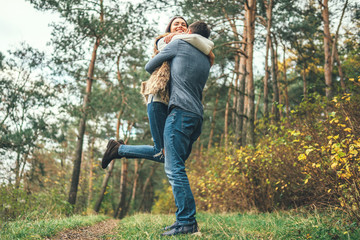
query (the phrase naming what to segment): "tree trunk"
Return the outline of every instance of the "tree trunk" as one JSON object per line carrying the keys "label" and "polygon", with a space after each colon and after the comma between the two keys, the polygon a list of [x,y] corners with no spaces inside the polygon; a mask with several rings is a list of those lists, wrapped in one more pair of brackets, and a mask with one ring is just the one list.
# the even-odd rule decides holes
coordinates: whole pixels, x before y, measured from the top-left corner
{"label": "tree trunk", "polygon": [[307,97],[307,89],[306,74],[306,67],[305,62],[303,66],[303,71],[302,75],[303,79],[303,91],[304,99],[308,98]]}
{"label": "tree trunk", "polygon": [[321,2],[322,8],[322,15],[324,27],[324,53],[325,57],[324,72],[326,88],[325,90],[326,94],[326,97],[330,99],[332,96],[332,72],[331,51],[330,47],[331,43],[330,26],[329,20],[329,17],[328,0],[323,0],[322,4]]}
{"label": "tree trunk", "polygon": [[337,28],[332,46],[331,63],[334,64],[334,60],[336,59],[337,64],[340,78],[340,82],[342,90],[345,91],[346,88],[344,80],[344,75],[342,70],[341,63],[338,53],[337,47],[337,43],[340,27],[341,26],[344,15],[346,9],[348,4],[348,0],[346,0],[346,1],[343,8],[341,17]]}
{"label": "tree trunk", "polygon": [[101,205],[102,202],[105,194],[108,183],[109,180],[112,173],[114,167],[115,161],[112,161],[110,164],[109,170],[106,173],[103,180],[101,188],[101,193],[100,191],[99,197],[94,207],[94,211],[98,213],[100,209]]}
{"label": "tree trunk", "polygon": [[[114,218],[115,218],[119,217],[120,219],[124,217],[125,216],[127,212],[126,203],[126,193],[127,195],[126,187],[127,181],[128,167],[129,163],[127,159],[122,159],[121,173],[120,184],[120,192],[119,203],[114,213]],[[128,135],[129,136],[132,128],[134,124],[134,122],[128,122],[127,136]],[[125,142],[126,144],[129,138],[130,137],[127,137],[127,140],[126,138]]]}
{"label": "tree trunk", "polygon": [[284,74],[284,92],[285,98],[286,114],[287,119],[289,116],[290,107],[289,106],[289,99],[288,95],[287,80],[287,75],[286,56],[286,48],[285,43],[283,46],[284,50],[283,61],[284,71],[283,76]]}
{"label": "tree trunk", "polygon": [[136,191],[138,187],[139,173],[144,163],[144,160],[140,161],[140,164],[138,158],[135,162],[134,173],[134,178],[132,191],[132,195],[130,201],[130,203],[134,203],[136,195]]}
{"label": "tree trunk", "polygon": [[342,68],[340,59],[338,53],[337,48],[335,51],[335,58],[337,62],[338,69],[340,78],[340,82],[342,90],[345,91],[346,89],[346,87],[344,79],[344,74]]}
{"label": "tree trunk", "polygon": [[18,151],[17,155],[15,167],[15,188],[18,189],[20,185],[20,154]]}
{"label": "tree trunk", "polygon": [[93,191],[92,192],[93,184],[93,171],[94,153],[94,146],[95,138],[92,138],[89,145],[90,145],[90,149],[89,164],[89,172],[88,189],[88,201],[87,205],[89,208],[92,199]]}
{"label": "tree trunk", "polygon": [[259,93],[258,98],[256,103],[255,112],[254,120],[256,121],[258,119],[258,115],[259,107],[261,99],[261,93]]}
{"label": "tree trunk", "polygon": [[138,209],[139,210],[143,208],[143,205],[145,201],[145,193],[148,187],[148,186],[150,183],[152,177],[155,172],[155,171],[159,165],[158,163],[154,163],[151,168],[151,170],[149,174],[149,175],[145,181],[144,185],[142,189],[142,199]]}
{"label": "tree trunk", "polygon": [[88,107],[90,100],[90,96],[91,92],[92,82],[96,57],[96,53],[99,45],[100,45],[100,38],[98,38],[95,43],[94,47],[91,61],[88,72],[86,92],[84,97],[82,111],[82,116],[80,120],[79,130],[75,156],[74,164],[70,189],[68,202],[73,205],[76,203],[77,190],[79,181],[80,174],[81,158],[85,131],[87,115]]}
{"label": "tree trunk", "polygon": [[268,94],[269,92],[268,86],[269,76],[268,57],[268,53],[270,48],[271,34],[272,15],[273,1],[274,0],[269,0],[268,3],[266,11],[267,19],[267,30],[266,43],[265,62],[265,67],[264,86],[264,117],[267,118],[269,114],[268,106],[269,104]]}
{"label": "tree trunk", "polygon": [[116,218],[119,216],[120,220],[121,219],[125,216],[127,211],[125,207],[126,203],[126,192],[127,194],[126,187],[127,180],[128,166],[128,160],[126,159],[122,159],[121,175],[120,182],[120,192],[119,203],[114,213],[114,218]]}
{"label": "tree trunk", "polygon": [[276,38],[274,38],[275,40],[275,73],[277,81],[278,97],[279,101],[278,101],[278,108],[277,106],[278,111],[280,120],[283,116],[282,111],[283,110],[279,108],[279,106],[282,106],[283,104],[282,88],[281,81],[279,81],[279,73],[278,50],[278,44]]}
{"label": "tree trunk", "polygon": [[255,147],[255,136],[254,113],[255,109],[254,102],[255,98],[254,90],[253,67],[253,49],[254,45],[255,27],[256,0],[247,0],[245,4],[246,15],[245,15],[247,30],[247,54],[248,58],[247,60],[246,69],[248,73],[247,77],[248,93],[249,97],[248,114],[248,127],[247,142]]}
{"label": "tree trunk", "polygon": [[275,49],[274,44],[275,44],[274,41],[271,41],[270,45],[271,57],[271,62],[272,64],[271,69],[271,73],[273,92],[272,109],[273,119],[276,124],[279,120],[280,119],[279,114],[278,103],[279,105],[279,91],[277,78],[276,69],[276,65],[277,65]]}
{"label": "tree trunk", "polygon": [[238,106],[240,95],[239,83],[240,71],[240,58],[239,54],[236,54],[234,59],[235,63],[235,65],[234,70],[236,74],[235,75],[234,90],[233,103],[232,120],[233,126],[235,130],[235,135],[234,144],[236,145],[238,144],[239,134],[239,124],[240,122],[239,115],[242,113],[238,112],[239,106]]}
{"label": "tree trunk", "polygon": [[211,128],[209,138],[208,147],[208,151],[210,150],[212,143],[212,139],[214,134],[215,124],[216,123],[215,119],[217,111],[217,107],[219,99],[219,94],[220,96],[219,91],[216,95],[215,105],[214,107],[212,119],[211,124]]}
{"label": "tree trunk", "polygon": [[90,141],[89,148],[90,148],[89,165],[89,178],[88,195],[88,199],[87,206],[89,207],[91,202],[92,196],[92,192],[93,178],[93,174],[94,164],[93,166],[94,158],[94,148],[95,138],[92,138]]}
{"label": "tree trunk", "polygon": [[232,86],[229,86],[228,96],[226,104],[225,112],[224,123],[224,135],[225,141],[224,139],[225,149],[229,148],[228,147],[228,121],[230,102],[231,94],[232,90]]}
{"label": "tree trunk", "polygon": [[234,58],[234,68],[235,78],[233,104],[233,108],[234,110],[232,114],[232,121],[234,126],[235,132],[235,145],[238,145],[240,138],[242,122],[241,118],[242,112],[240,112],[241,108],[241,104],[240,95],[243,94],[241,91],[239,84],[241,76],[240,70],[241,64],[240,66],[241,57],[242,57],[240,53],[242,52],[240,48],[240,38],[237,30],[235,21],[231,18],[228,15],[224,8],[222,9],[224,13],[224,14],[230,25],[234,35],[236,41],[235,44],[235,48],[236,52]]}
{"label": "tree trunk", "polygon": [[[246,63],[247,59],[244,55],[240,55],[240,84],[239,82],[240,93],[239,102],[237,106],[238,108],[237,112],[240,114],[239,120],[240,120],[239,124],[239,128],[237,129],[236,130],[239,135],[239,139],[237,140],[243,147],[245,144],[242,136],[246,136],[246,128],[244,128],[244,124],[246,120],[244,116],[245,116],[245,99],[246,79],[247,74],[246,69]],[[246,53],[246,45],[247,33],[246,22],[244,19],[243,40],[244,44],[242,46],[241,50]]]}

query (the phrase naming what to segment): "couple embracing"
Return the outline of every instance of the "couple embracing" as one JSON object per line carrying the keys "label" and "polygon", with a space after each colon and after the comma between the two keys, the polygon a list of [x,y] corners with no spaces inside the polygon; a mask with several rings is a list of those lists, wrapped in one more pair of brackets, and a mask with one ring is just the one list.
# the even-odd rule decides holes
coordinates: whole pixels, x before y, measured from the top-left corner
{"label": "couple embracing", "polygon": [[164,228],[163,236],[170,236],[198,232],[198,227],[195,217],[196,211],[195,202],[185,169],[185,162],[191,153],[192,145],[200,135],[203,118],[202,93],[209,74],[210,68],[214,60],[214,56],[212,52],[213,42],[209,40],[210,30],[207,24],[201,21],[194,22],[189,26],[183,17],[175,16],[169,23],[164,34],[156,39],[154,52],[156,55],[146,64],[145,68],[151,75],[149,80],[142,85],[142,92],[146,99],[150,128],[155,146],[141,145],[125,145],[123,141],[110,140],[102,160],[102,167],[106,168],[113,159],[125,158],[143,158],[163,163],[165,167],[165,172],[171,185],[177,209],[175,224]]}

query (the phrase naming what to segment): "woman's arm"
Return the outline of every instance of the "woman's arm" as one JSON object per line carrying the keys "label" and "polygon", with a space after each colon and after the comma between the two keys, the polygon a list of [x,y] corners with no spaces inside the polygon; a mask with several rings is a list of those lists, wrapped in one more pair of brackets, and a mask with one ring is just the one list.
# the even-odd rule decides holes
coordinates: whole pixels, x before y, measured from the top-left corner
{"label": "woman's arm", "polygon": [[178,48],[178,42],[180,41],[174,41],[167,45],[167,47],[162,50],[164,51],[162,51],[152,58],[145,66],[145,70],[151,74],[156,68],[160,66],[163,62],[171,60],[172,58],[176,56]]}

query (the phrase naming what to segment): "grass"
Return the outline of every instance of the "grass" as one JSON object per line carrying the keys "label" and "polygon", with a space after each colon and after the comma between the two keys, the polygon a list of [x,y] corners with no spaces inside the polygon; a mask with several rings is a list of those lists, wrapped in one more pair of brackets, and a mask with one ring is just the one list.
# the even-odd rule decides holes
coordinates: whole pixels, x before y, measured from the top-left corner
{"label": "grass", "polygon": [[[360,239],[360,228],[358,223],[350,221],[348,216],[343,213],[335,211],[313,212],[303,210],[294,211],[284,211],[269,213],[226,213],[222,214],[204,213],[197,213],[197,219],[201,234],[177,236],[169,239],[265,239],[300,239],[325,240],[342,239],[346,240],[351,239]],[[48,238],[65,229],[71,229],[91,225],[106,219],[108,217],[101,215],[93,215],[89,216],[74,216],[67,218],[42,220],[32,221],[28,220],[9,222],[2,225],[0,231],[0,239],[41,239]],[[102,239],[163,239],[160,235],[164,226],[171,225],[174,221],[174,215],[137,214],[123,219],[122,219],[112,235],[105,235]]]}
{"label": "grass", "polygon": [[[352,223],[346,220],[348,216],[336,212],[316,213],[288,211],[286,212],[265,213],[227,214],[221,214],[199,213],[197,217],[201,233],[202,234],[177,236],[176,239],[287,239],[360,239],[360,229],[357,223]],[[171,225],[174,221],[174,217],[170,215],[137,214],[126,218],[121,221],[117,230],[118,235],[106,236],[112,239],[163,239],[160,235],[164,226]]]}
{"label": "grass", "polygon": [[108,218],[108,217],[101,215],[84,216],[80,216],[76,215],[68,218],[53,219],[39,220],[35,221],[27,220],[21,220],[10,222],[3,223],[0,227],[0,239],[4,240],[17,239],[43,239],[47,237],[50,237],[63,230],[68,229],[72,229],[92,225],[96,223],[104,220]]}

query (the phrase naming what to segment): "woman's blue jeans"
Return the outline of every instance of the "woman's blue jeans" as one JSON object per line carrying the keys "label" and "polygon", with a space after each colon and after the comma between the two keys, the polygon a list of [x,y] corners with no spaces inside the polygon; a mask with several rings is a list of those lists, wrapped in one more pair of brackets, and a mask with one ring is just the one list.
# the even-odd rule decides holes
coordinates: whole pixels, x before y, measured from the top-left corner
{"label": "woman's blue jeans", "polygon": [[146,145],[120,145],[118,152],[120,156],[128,158],[143,158],[151,160],[158,162],[164,163],[164,157],[163,153],[164,145],[164,140],[163,138],[165,123],[167,116],[168,107],[166,104],[159,102],[152,102],[147,105],[147,109],[149,121],[150,129],[152,135],[154,146]]}
{"label": "woman's blue jeans", "polygon": [[185,162],[191,153],[192,145],[200,135],[202,123],[202,117],[196,114],[189,112],[175,106],[171,111],[166,120],[164,133],[165,151],[165,172],[171,185],[175,200],[175,203],[177,207],[176,216],[176,221],[183,225],[187,225],[194,224],[196,211],[195,202],[190,186],[189,181],[185,169]]}

